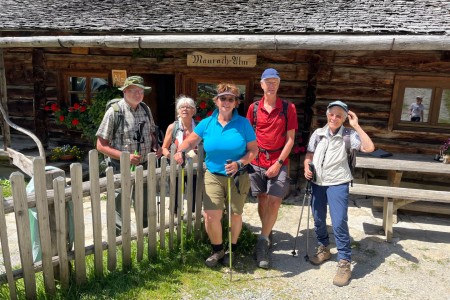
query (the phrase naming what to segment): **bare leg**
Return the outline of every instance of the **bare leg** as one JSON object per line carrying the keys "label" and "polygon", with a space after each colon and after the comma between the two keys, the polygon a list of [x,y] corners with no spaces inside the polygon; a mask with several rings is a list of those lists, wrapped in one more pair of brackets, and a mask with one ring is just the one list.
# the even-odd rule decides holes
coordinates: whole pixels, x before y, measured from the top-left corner
{"label": "bare leg", "polygon": [[223,213],[223,211],[221,210],[206,210],[205,212],[204,210],[205,225],[205,229],[207,233],[210,240],[211,244],[215,245],[222,244],[222,226],[221,221]]}
{"label": "bare leg", "polygon": [[262,224],[261,235],[268,237],[274,226],[276,222],[278,215],[279,208],[281,204],[282,200],[281,198],[264,194],[258,197],[259,202],[258,205],[258,210]]}
{"label": "bare leg", "polygon": [[233,214],[232,217],[232,227],[232,243],[235,244],[237,243],[242,227],[242,215]]}

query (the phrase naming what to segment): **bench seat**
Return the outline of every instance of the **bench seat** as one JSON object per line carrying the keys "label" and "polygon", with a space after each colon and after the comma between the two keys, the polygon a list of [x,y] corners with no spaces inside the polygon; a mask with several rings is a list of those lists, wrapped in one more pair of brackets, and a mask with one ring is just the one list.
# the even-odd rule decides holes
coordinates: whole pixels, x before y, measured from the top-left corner
{"label": "bench seat", "polygon": [[349,190],[350,194],[378,197],[384,198],[383,213],[383,227],[385,231],[387,241],[392,242],[393,228],[394,201],[406,200],[435,202],[446,203],[450,203],[450,191],[443,191],[419,189],[375,185],[354,183]]}

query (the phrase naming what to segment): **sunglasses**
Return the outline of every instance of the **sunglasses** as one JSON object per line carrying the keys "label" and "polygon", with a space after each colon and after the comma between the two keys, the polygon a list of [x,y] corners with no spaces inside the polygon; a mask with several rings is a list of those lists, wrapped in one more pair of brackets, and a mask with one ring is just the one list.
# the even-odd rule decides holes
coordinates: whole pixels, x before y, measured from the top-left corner
{"label": "sunglasses", "polygon": [[227,101],[231,103],[235,101],[236,99],[236,97],[226,97],[223,96],[219,97],[219,100],[222,102]]}

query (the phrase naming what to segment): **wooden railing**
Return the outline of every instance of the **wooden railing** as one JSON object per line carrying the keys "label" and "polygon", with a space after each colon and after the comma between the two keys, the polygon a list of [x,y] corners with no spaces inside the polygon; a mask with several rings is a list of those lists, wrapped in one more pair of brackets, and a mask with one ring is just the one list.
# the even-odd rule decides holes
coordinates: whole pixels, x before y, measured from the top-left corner
{"label": "wooden railing", "polygon": [[[107,168],[105,177],[100,178],[98,155],[97,150],[90,150],[89,155],[89,181],[82,182],[82,166],[78,162],[70,165],[70,186],[66,187],[65,177],[58,177],[53,180],[51,189],[46,189],[45,180],[46,176],[44,159],[38,158],[33,159],[34,177],[34,194],[26,194],[24,177],[22,173],[16,172],[11,175],[12,195],[11,199],[4,199],[2,190],[0,186],[0,233],[3,259],[4,273],[0,275],[0,284],[9,284],[10,298],[17,299],[16,280],[23,277],[26,298],[33,299],[37,297],[35,273],[42,271],[46,293],[53,296],[56,292],[55,273],[58,272],[58,281],[63,289],[69,288],[69,261],[74,261],[74,276],[76,284],[81,285],[86,281],[86,255],[94,255],[94,271],[97,276],[103,276],[103,251],[107,250],[107,269],[111,271],[118,269],[117,262],[116,245],[122,245],[122,268],[127,269],[132,267],[131,244],[132,240],[136,240],[136,260],[141,261],[144,257],[144,236],[148,237],[148,247],[147,258],[157,256],[157,247],[166,248],[165,236],[168,231],[168,246],[169,252],[181,244],[182,234],[182,223],[185,223],[186,235],[194,234],[196,238],[201,238],[201,205],[203,190],[203,168],[195,168],[191,160],[184,166],[187,180],[184,197],[181,196],[181,168],[172,160],[169,167],[166,158],[161,158],[161,167],[156,169],[156,158],[154,154],[148,154],[148,169],[144,172],[142,166],[137,167],[135,172],[130,171],[129,153],[122,153],[120,174],[114,174],[111,167]],[[38,216],[40,244],[42,248],[42,262],[33,263],[28,209],[36,208]],[[10,249],[11,230],[6,223],[6,217],[13,212],[15,216],[20,261],[12,259]],[[115,191],[118,187],[127,192],[122,192],[122,229],[121,236],[116,237],[115,226]],[[68,231],[67,208],[70,201],[73,206],[74,232],[73,248],[68,249]],[[144,181],[148,187],[148,228],[143,229],[143,187]],[[85,219],[92,219],[93,242],[86,245],[85,230],[87,226]],[[135,191],[135,224],[132,231],[131,204],[131,192]],[[177,213],[174,217],[175,192],[179,194],[178,199],[187,199],[187,208],[179,201]],[[91,201],[90,215],[86,217],[83,202]],[[106,212],[102,211],[101,194],[106,194]],[[199,148],[198,166],[203,166],[203,150]],[[194,171],[197,175],[196,191],[192,189]],[[191,212],[192,205],[196,205],[195,216]],[[101,220],[102,213],[106,213],[106,220]],[[106,225],[106,237],[101,231]],[[179,190],[174,190],[177,179]],[[169,192],[165,187],[169,182]],[[48,220],[55,218],[54,224]],[[193,203],[194,192],[196,201]]]}

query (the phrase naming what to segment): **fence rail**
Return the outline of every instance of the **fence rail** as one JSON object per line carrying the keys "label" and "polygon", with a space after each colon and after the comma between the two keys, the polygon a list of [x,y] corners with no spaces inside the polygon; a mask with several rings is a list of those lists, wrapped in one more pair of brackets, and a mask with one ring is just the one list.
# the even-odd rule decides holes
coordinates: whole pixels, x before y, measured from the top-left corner
{"label": "fence rail", "polygon": [[[56,278],[63,289],[69,288],[69,277],[72,260],[75,267],[73,271],[76,284],[81,285],[86,282],[86,255],[94,255],[94,271],[96,276],[103,276],[103,251],[107,251],[107,270],[112,271],[118,268],[116,249],[118,244],[122,246],[122,268],[127,269],[132,267],[131,241],[136,240],[136,261],[141,261],[144,257],[144,237],[147,237],[148,258],[156,256],[158,246],[162,249],[166,248],[166,232],[168,232],[168,249],[172,250],[181,244],[181,238],[183,223],[186,228],[186,234],[201,238],[201,204],[203,196],[203,180],[204,168],[195,166],[203,166],[203,151],[200,146],[197,165],[190,160],[185,166],[186,184],[185,194],[181,195],[181,169],[172,158],[169,165],[165,157],[161,157],[161,167],[156,167],[157,158],[154,154],[149,154],[147,170],[143,171],[143,166],[137,166],[135,172],[130,171],[129,154],[125,152],[121,154],[120,174],[114,174],[111,167],[106,168],[106,177],[99,177],[98,151],[94,150],[89,151],[89,181],[82,182],[82,166],[78,162],[70,165],[70,186],[66,187],[66,181],[61,170],[49,176],[50,172],[45,170],[45,159],[35,158],[33,162],[34,178],[33,176],[34,193],[27,193],[23,173],[17,172],[11,173],[12,197],[5,199],[0,185],[0,238],[2,250],[4,273],[0,274],[0,284],[8,284],[11,299],[17,299],[16,280],[23,278],[26,299],[34,299],[37,295],[35,274],[42,271],[46,293],[53,296],[56,291]],[[28,214],[30,209],[35,209],[37,213],[38,232],[42,254],[41,261],[33,262],[32,228]],[[115,212],[115,191],[121,188],[122,226],[121,235],[116,237]],[[70,242],[69,217],[69,206],[73,206],[73,248]],[[18,243],[20,261],[11,257],[11,239]],[[148,228],[143,228],[143,210],[144,198],[148,198],[147,208]],[[92,222],[92,243],[86,244],[86,228]],[[5,219],[15,216],[15,228],[8,227]],[[176,193],[178,193],[178,207],[176,215],[173,213]],[[134,221],[131,213],[132,193],[134,193]],[[86,214],[84,203],[90,200],[91,208]],[[196,191],[192,190],[195,171],[197,176]],[[101,206],[102,195],[106,195],[106,205]],[[144,185],[147,184],[147,197],[143,197]],[[194,216],[191,209],[194,204],[196,209]],[[17,237],[11,232],[17,229]],[[178,192],[175,188],[178,179]]]}

